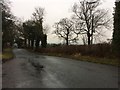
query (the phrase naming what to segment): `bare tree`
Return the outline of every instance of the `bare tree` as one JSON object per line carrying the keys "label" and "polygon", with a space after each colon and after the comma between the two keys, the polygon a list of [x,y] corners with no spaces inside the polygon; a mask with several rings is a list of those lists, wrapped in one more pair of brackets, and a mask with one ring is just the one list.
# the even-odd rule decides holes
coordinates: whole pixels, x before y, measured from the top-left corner
{"label": "bare tree", "polygon": [[64,18],[59,21],[60,22],[55,23],[54,27],[55,25],[55,29],[54,33],[60,38],[61,38],[66,41],[66,45],[69,45],[71,41],[72,42],[76,42],[78,39],[77,40],[78,35],[75,34],[74,29],[74,23],[70,20],[68,18]]}
{"label": "bare tree", "polygon": [[72,8],[72,10],[74,13],[73,19],[76,20],[76,25],[77,23],[76,28],[77,26],[76,30],[79,31],[79,34],[85,34],[87,35],[87,39],[88,45],[92,44],[94,36],[94,34],[98,34],[99,35],[101,34],[101,30],[103,30],[105,28],[109,28],[109,24],[111,19],[109,18],[108,17],[108,11],[107,11],[103,9],[98,8],[100,5],[100,0],[82,0],[84,1],[79,1],[79,2],[77,5],[76,2]]}
{"label": "bare tree", "polygon": [[41,22],[42,18],[43,19],[45,12],[44,8],[40,7],[36,7],[38,8],[35,8],[35,12],[33,14],[33,19],[37,22]]}
{"label": "bare tree", "polygon": [[50,28],[51,27],[47,24],[43,25],[43,33],[46,34],[49,32]]}

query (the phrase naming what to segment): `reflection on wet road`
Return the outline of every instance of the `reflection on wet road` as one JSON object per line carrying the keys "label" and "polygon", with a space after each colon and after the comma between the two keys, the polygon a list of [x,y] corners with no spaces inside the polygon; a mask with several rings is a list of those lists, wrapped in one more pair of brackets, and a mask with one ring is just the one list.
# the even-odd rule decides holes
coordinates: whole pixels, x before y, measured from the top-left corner
{"label": "reflection on wet road", "polygon": [[[59,57],[45,56],[31,53],[23,49],[14,49],[14,52],[16,56],[14,59],[7,62],[3,64],[3,88],[118,88],[118,68],[113,66],[104,65],[86,62],[73,60],[71,59],[61,58]],[[33,65],[32,67],[31,61],[34,61],[36,64],[36,62],[44,66],[44,67],[41,71],[37,71]]]}

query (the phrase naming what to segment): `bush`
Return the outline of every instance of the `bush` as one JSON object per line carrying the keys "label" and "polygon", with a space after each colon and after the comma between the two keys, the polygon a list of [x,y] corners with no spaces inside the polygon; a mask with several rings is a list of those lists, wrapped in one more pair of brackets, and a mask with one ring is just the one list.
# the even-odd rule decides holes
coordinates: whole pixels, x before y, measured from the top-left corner
{"label": "bush", "polygon": [[75,55],[76,53],[84,56],[85,55],[89,56],[102,57],[102,58],[105,57],[111,57],[112,56],[111,53],[112,55],[111,49],[111,45],[109,44],[104,43],[106,44],[97,44],[86,46],[88,45],[72,45],[68,46],[64,45],[53,47],[43,48],[39,48],[37,51],[41,53],[51,53],[60,54],[71,55]]}
{"label": "bush", "polygon": [[14,55],[12,51],[12,48],[4,48],[2,54],[2,63],[3,63],[10,60],[14,58]]}

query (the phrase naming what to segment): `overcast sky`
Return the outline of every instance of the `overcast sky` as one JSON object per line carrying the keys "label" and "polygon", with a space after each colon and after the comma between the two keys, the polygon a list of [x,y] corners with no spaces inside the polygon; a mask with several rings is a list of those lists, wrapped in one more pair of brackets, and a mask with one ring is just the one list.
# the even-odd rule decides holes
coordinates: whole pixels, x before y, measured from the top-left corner
{"label": "overcast sky", "polygon": [[[45,16],[44,23],[49,25],[51,28],[50,27],[50,32],[48,34],[48,43],[58,43],[61,41],[59,40],[58,40],[56,36],[51,34],[51,33],[53,29],[52,27],[54,23],[59,21],[61,18],[68,17],[68,18],[70,17],[72,13],[71,8],[74,3],[74,2],[78,2],[80,0],[10,0],[12,5],[11,9],[14,15],[20,18],[23,18],[25,20],[30,19],[34,10],[35,7],[41,7],[45,8],[45,13],[46,11]],[[113,9],[115,0],[101,0],[104,2],[102,6],[101,7],[105,9],[109,9],[111,13],[110,17],[112,17]],[[108,38],[111,38],[112,34],[112,32],[107,32],[108,36]]]}

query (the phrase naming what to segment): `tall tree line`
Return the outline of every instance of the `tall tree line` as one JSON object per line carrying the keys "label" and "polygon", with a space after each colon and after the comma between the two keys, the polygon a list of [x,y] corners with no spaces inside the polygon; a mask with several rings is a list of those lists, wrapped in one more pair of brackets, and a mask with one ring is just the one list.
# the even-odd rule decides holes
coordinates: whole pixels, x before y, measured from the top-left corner
{"label": "tall tree line", "polygon": [[[55,33],[58,37],[62,37],[63,38],[68,42],[70,37],[73,37],[71,36],[68,38],[64,36],[63,37],[63,33],[68,32],[68,33],[70,32],[74,32],[78,37],[78,33],[79,35],[83,35],[87,37],[87,44],[89,45],[93,44],[93,38],[94,40],[95,36],[99,36],[103,33],[101,33],[105,28],[108,29],[110,25],[110,20],[112,19],[108,18],[108,11],[107,11],[104,9],[100,9],[99,7],[101,3],[100,0],[81,0],[83,1],[79,1],[79,3],[75,3],[72,8],[73,14],[72,18],[72,22],[75,22],[71,24],[73,25],[69,28],[69,31],[67,28],[63,30],[63,29],[59,27],[55,27]],[[64,24],[63,22],[62,25],[64,27],[66,27],[67,24],[70,24],[68,23]],[[60,20],[59,24],[61,22]],[[68,45],[68,43],[65,44]],[[68,36],[70,35],[65,35]],[[74,39],[77,40],[79,39]],[[74,26],[74,30],[73,28]],[[73,29],[70,29],[71,28]],[[85,39],[84,40],[85,42]]]}
{"label": "tall tree line", "polygon": [[35,8],[35,11],[33,12],[32,19],[27,21],[23,22],[17,19],[17,17],[15,17],[12,13],[10,9],[10,4],[9,0],[3,0],[0,2],[2,17],[2,46],[3,48],[8,46],[8,43],[10,44],[9,46],[13,46],[14,43],[17,43],[19,48],[20,47],[24,46],[27,47],[32,47],[33,49],[34,45],[36,49],[39,48],[41,42],[41,47],[46,47],[47,43],[47,36],[44,32],[45,29],[43,27],[44,11],[44,9],[40,7],[41,8]]}
{"label": "tall tree line", "polygon": [[34,48],[35,45],[36,51],[37,49],[40,45],[41,42],[41,47],[46,47],[47,43],[47,35],[43,33],[44,28],[43,30],[43,24],[44,10],[43,8],[39,7],[40,8],[35,8],[35,12],[33,12],[33,14],[32,19],[27,21],[23,23],[23,29],[24,33],[23,31],[25,42],[24,40],[24,44],[26,47],[30,47]]}

